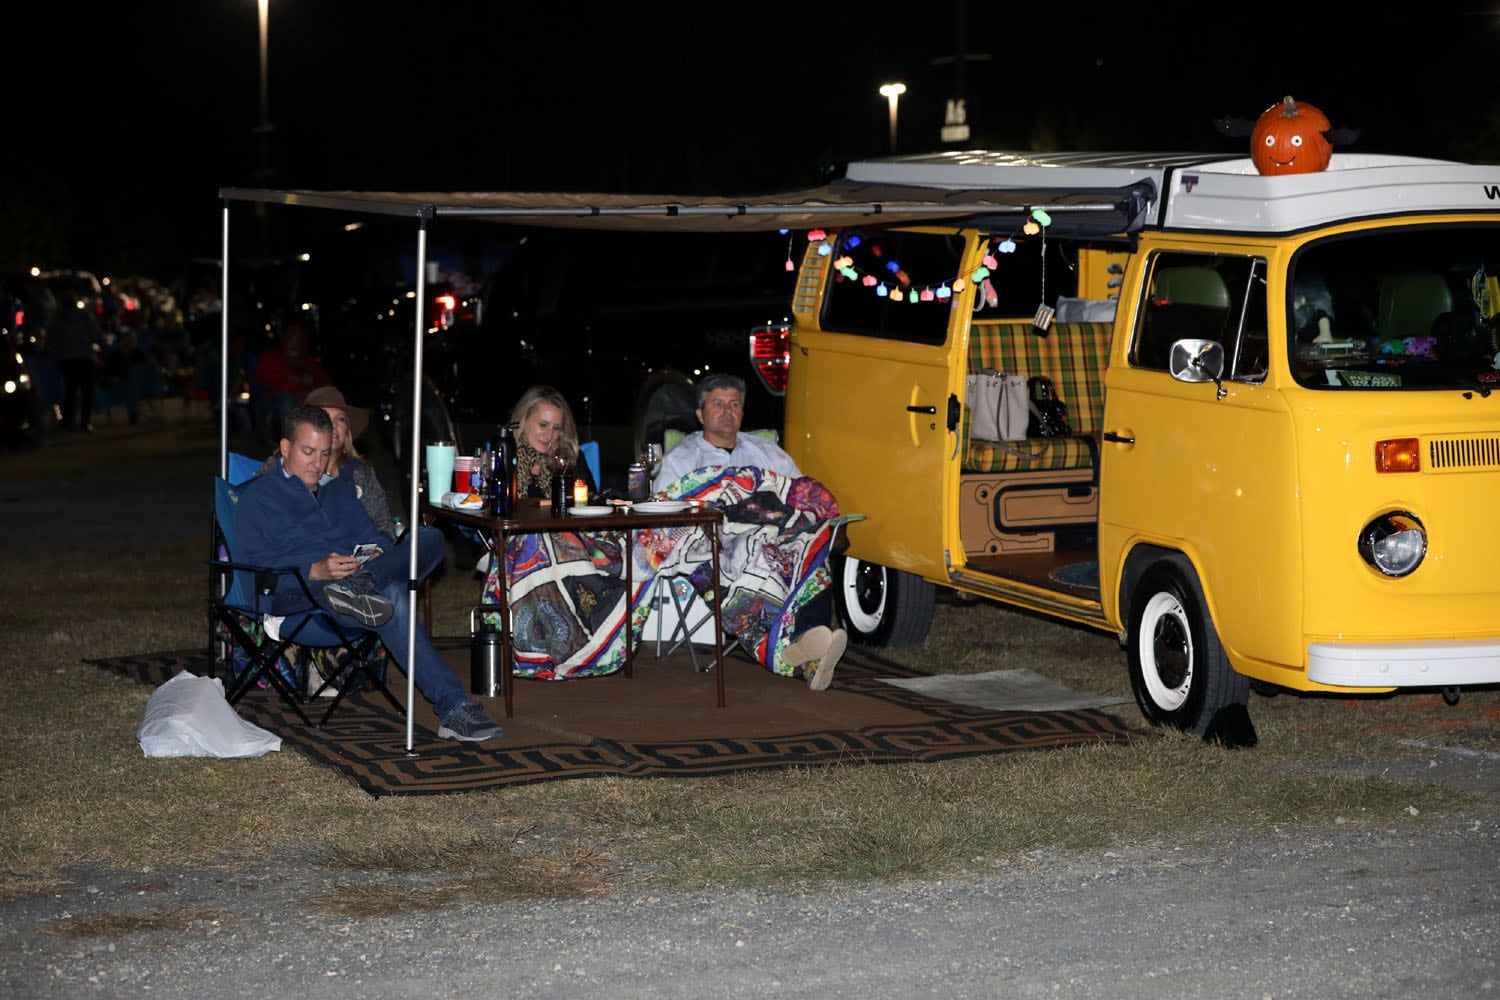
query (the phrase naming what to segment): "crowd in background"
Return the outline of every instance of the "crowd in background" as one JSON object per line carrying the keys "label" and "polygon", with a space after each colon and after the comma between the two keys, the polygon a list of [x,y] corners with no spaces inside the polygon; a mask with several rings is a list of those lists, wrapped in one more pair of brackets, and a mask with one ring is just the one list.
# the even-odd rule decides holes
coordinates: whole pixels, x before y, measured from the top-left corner
{"label": "crowd in background", "polygon": [[[222,400],[220,350],[222,338],[219,294],[212,280],[183,281],[173,288],[141,278],[99,281],[87,272],[57,272],[6,283],[4,291],[24,311],[25,321],[14,338],[35,383],[41,431],[88,432],[97,420],[137,424],[143,419],[164,419],[170,402],[183,419],[218,419]],[[312,328],[295,318],[289,322],[233,331],[230,340],[230,417],[236,431],[252,433],[258,440],[275,441],[281,416],[330,379],[312,348]]]}

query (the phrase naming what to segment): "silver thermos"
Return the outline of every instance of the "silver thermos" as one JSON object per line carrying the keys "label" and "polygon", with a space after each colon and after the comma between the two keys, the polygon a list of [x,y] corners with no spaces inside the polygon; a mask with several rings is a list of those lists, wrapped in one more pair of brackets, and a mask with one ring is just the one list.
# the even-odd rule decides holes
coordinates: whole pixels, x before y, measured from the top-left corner
{"label": "silver thermos", "polygon": [[485,613],[500,614],[500,606],[492,604],[480,604],[471,609],[471,692],[485,697],[495,697],[503,694],[502,643],[502,633],[500,627],[484,618]]}

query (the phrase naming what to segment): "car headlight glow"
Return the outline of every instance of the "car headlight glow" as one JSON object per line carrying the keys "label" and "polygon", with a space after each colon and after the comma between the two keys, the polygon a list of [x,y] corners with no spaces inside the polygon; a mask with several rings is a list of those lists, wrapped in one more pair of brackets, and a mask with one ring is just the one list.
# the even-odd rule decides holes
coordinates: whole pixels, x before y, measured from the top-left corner
{"label": "car headlight glow", "polygon": [[1367,563],[1387,577],[1403,577],[1414,571],[1420,564],[1425,556],[1427,540],[1425,528],[1416,516],[1406,511],[1393,511],[1376,517],[1361,530],[1358,542],[1359,553]]}

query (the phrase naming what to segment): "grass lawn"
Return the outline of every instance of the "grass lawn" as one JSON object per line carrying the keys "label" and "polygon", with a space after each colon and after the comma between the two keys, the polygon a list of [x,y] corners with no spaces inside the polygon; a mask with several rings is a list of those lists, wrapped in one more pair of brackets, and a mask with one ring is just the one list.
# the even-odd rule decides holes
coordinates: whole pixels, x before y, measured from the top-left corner
{"label": "grass lawn", "polygon": [[[1150,729],[1130,745],[1009,754],[940,764],[796,769],[712,779],[580,779],[477,794],[375,799],[289,751],[245,761],[144,759],[134,734],[151,691],[88,667],[82,658],[201,646],[206,642],[207,531],[218,436],[210,426],[166,423],[103,427],[94,436],[56,436],[34,453],[0,455],[0,538],[6,570],[0,577],[6,636],[0,656],[7,691],[0,713],[8,738],[0,749],[0,893],[42,892],[81,864],[135,870],[180,866],[238,867],[283,857],[349,872],[348,889],[313,902],[334,913],[363,914],[459,901],[598,894],[629,886],[772,885],[830,880],[955,877],[1014,862],[1039,849],[1080,849],[1159,839],[1177,843],[1228,827],[1247,830],[1290,824],[1421,822],[1423,816],[1462,809],[1473,800],[1460,792],[1318,767],[1347,760],[1385,760],[1419,754],[1423,743],[1494,749],[1500,693],[1473,691],[1452,708],[1432,693],[1366,697],[1252,696],[1251,711],[1262,741],[1255,751],[1226,751],[1177,733]],[[890,655],[932,672],[970,672],[1026,666],[1077,689],[1128,695],[1125,661],[1114,638],[984,604],[942,604],[926,644]],[[466,632],[471,567],[456,556],[434,590],[437,633]],[[1133,705],[1114,710],[1130,724],[1146,729]]]}

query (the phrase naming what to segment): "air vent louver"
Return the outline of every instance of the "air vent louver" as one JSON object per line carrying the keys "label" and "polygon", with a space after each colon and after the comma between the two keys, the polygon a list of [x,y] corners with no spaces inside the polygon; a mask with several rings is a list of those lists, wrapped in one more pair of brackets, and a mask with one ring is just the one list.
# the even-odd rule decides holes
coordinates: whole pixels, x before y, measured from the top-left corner
{"label": "air vent louver", "polygon": [[1438,472],[1460,472],[1467,471],[1500,470],[1500,436],[1453,436],[1442,438],[1435,438],[1427,440],[1427,471]]}

